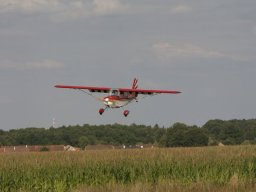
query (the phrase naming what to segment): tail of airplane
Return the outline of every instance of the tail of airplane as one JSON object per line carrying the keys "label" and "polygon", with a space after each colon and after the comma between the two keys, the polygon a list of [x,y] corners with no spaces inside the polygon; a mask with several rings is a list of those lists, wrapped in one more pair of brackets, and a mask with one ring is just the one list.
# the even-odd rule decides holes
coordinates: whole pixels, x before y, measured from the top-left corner
{"label": "tail of airplane", "polygon": [[138,87],[138,79],[134,78],[132,86],[132,89],[137,89]]}

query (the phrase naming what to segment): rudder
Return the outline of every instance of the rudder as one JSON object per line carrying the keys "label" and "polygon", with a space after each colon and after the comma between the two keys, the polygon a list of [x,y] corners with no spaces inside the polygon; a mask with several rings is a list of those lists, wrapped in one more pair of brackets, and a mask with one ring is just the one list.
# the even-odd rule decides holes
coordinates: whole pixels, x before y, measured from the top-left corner
{"label": "rudder", "polygon": [[137,89],[138,87],[138,79],[134,78],[132,86],[132,89]]}

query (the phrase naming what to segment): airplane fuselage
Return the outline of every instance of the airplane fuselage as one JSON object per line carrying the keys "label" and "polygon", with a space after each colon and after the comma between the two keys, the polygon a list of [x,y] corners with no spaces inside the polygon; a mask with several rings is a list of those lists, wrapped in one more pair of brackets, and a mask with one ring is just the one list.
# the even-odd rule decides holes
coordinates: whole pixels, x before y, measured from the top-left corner
{"label": "airplane fuselage", "polygon": [[103,102],[106,107],[115,108],[119,108],[127,105],[134,99],[136,98],[122,98],[119,96],[108,96],[106,97],[105,97]]}
{"label": "airplane fuselage", "polygon": [[136,99],[137,95],[135,93],[121,92],[117,89],[112,89],[109,94],[109,96],[103,98],[103,102],[106,107],[113,108],[119,108],[128,105],[132,100]]}

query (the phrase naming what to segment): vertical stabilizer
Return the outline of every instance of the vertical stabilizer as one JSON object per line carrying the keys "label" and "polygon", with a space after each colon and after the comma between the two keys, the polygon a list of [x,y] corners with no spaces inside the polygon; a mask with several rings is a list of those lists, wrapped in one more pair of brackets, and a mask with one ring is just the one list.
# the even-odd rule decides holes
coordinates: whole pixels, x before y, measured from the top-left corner
{"label": "vertical stabilizer", "polygon": [[138,79],[134,78],[132,86],[132,89],[137,89],[138,87]]}

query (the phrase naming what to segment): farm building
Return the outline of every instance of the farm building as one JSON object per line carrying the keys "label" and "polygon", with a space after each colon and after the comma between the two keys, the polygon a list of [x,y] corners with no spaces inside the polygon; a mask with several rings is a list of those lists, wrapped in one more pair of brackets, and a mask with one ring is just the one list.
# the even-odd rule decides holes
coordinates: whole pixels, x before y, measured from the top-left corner
{"label": "farm building", "polygon": [[0,147],[0,153],[9,152],[31,152],[48,151],[79,151],[80,149],[81,148],[76,148],[69,145],[35,145],[22,145],[20,146],[6,146]]}

